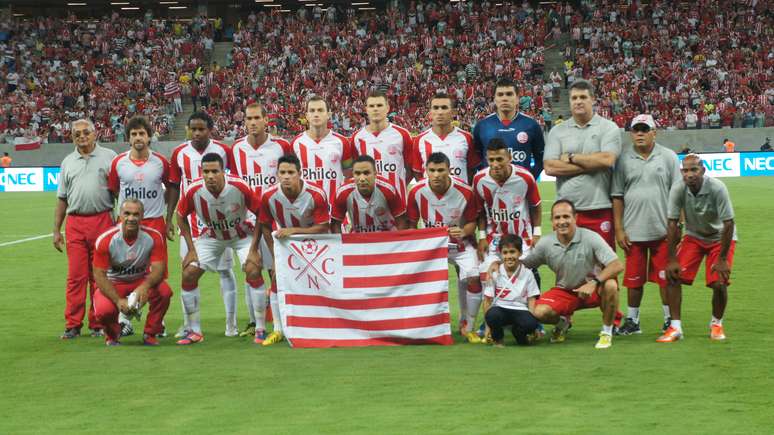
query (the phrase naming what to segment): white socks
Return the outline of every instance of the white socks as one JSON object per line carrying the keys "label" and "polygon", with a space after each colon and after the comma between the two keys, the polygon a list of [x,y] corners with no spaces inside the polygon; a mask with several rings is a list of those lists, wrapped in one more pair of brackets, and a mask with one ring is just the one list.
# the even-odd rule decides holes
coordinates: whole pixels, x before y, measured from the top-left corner
{"label": "white socks", "polygon": [[265,330],[265,319],[266,297],[265,284],[258,287],[252,287],[248,284],[246,284],[246,300],[248,294],[252,303],[250,314],[251,322],[255,323],[256,330]]}
{"label": "white socks", "polygon": [[[457,285],[458,295],[459,315],[460,319],[465,319],[466,321],[468,316],[467,289],[467,280],[462,280],[458,278]],[[468,328],[472,331],[473,325],[469,323]]]}
{"label": "white socks", "polygon": [[182,290],[181,298],[183,305],[185,324],[188,329],[194,332],[201,334],[201,326],[199,306],[200,294],[199,287],[189,291]]}
{"label": "white socks", "polygon": [[604,333],[608,335],[612,335],[613,325],[603,325],[602,328],[602,333]]}
{"label": "white socks", "polygon": [[721,318],[719,319],[713,316],[712,317],[710,325],[716,325],[714,324],[721,325],[722,325],[723,319]]}
{"label": "white socks", "polygon": [[253,291],[251,289],[250,285],[246,281],[245,286],[245,302],[249,316],[250,322],[254,324],[256,323],[254,299],[253,295]]}
{"label": "white socks", "polygon": [[638,307],[633,307],[629,306],[628,309],[627,313],[627,317],[630,318],[636,322],[634,323],[639,323],[639,314],[640,308]]}
{"label": "white socks", "polygon": [[482,302],[482,292],[472,293],[468,291],[466,295],[467,303],[466,302],[467,308],[466,319],[468,322],[469,327],[469,331],[474,331],[476,327],[475,322],[477,316]]}
{"label": "white socks", "polygon": [[664,317],[665,320],[670,318],[671,316],[670,308],[669,305],[662,305],[662,306]]}
{"label": "white socks", "polygon": [[237,329],[237,314],[236,310],[237,306],[236,301],[237,297],[236,280],[233,270],[227,270],[223,271],[219,271],[220,279],[220,288],[225,308],[226,320],[226,328]]}
{"label": "white socks", "polygon": [[677,330],[677,331],[682,332],[681,321],[682,320],[678,320],[672,319],[674,320],[671,320],[670,326]]}
{"label": "white socks", "polygon": [[279,308],[278,297],[277,293],[272,292],[270,295],[270,302],[273,319],[273,330],[276,332],[282,333],[281,318]]}

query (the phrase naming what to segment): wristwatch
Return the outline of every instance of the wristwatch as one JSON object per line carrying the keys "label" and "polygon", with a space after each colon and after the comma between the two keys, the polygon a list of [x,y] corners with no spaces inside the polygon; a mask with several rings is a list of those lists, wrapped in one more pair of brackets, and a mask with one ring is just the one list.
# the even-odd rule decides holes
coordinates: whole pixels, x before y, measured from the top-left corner
{"label": "wristwatch", "polygon": [[574,156],[574,153],[568,153],[568,159],[569,163],[574,164],[573,160]]}
{"label": "wristwatch", "polygon": [[598,285],[596,286],[600,286],[602,285],[602,281],[597,277],[595,276],[590,279],[593,281]]}

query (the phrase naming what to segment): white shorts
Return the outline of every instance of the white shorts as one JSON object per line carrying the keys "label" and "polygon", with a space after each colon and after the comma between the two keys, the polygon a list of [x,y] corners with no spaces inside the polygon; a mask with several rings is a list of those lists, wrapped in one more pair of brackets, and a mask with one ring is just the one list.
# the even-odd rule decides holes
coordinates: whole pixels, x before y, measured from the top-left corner
{"label": "white shorts", "polygon": [[252,242],[252,238],[247,237],[242,239],[220,240],[209,237],[198,237],[194,242],[198,257],[198,267],[204,270],[213,271],[220,271],[220,268],[224,255],[228,255],[231,263],[233,260],[231,253],[233,249],[236,253],[243,270],[249,253]]}
{"label": "white shorts", "polygon": [[[231,248],[226,248],[222,253],[216,265],[217,267],[212,270],[223,271],[227,271],[233,269],[233,252]],[[181,260],[184,259],[188,252],[187,245],[184,240],[180,240],[180,254]],[[201,264],[201,253],[199,247],[198,249],[197,241],[203,237],[198,238],[194,238],[194,242],[200,262]]]}
{"label": "white shorts", "polygon": [[473,277],[478,277],[479,273],[479,262],[477,252],[470,243],[464,242],[464,250],[460,251],[455,248],[454,250],[450,244],[448,257],[449,261],[454,264],[459,268],[458,279],[465,279]]}

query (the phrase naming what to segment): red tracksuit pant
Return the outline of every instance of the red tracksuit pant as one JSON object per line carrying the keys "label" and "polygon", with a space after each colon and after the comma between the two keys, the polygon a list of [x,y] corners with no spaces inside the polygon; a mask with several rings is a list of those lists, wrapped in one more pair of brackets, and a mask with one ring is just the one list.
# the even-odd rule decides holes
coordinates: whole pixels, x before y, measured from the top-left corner
{"label": "red tracksuit pant", "polygon": [[[166,281],[162,281],[158,286],[150,289],[148,295],[149,308],[144,329],[144,333],[151,335],[155,335],[162,332],[162,321],[168,309],[171,297],[173,293]],[[117,341],[120,337],[121,332],[121,328],[118,322],[119,311],[116,305],[99,290],[96,290],[94,297],[94,302],[96,317],[104,326],[105,333],[110,338]],[[142,283],[142,279],[127,283],[118,283],[114,282],[113,284],[120,297],[125,298]]]}
{"label": "red tracksuit pant", "polygon": [[106,211],[93,215],[68,215],[66,219],[65,228],[66,248],[68,261],[68,272],[66,288],[66,302],[65,311],[66,329],[82,327],[85,310],[88,285],[91,302],[88,315],[90,329],[99,329],[103,327],[94,315],[94,293],[96,289],[96,285],[94,281],[92,264],[96,238],[114,225],[110,213]]}

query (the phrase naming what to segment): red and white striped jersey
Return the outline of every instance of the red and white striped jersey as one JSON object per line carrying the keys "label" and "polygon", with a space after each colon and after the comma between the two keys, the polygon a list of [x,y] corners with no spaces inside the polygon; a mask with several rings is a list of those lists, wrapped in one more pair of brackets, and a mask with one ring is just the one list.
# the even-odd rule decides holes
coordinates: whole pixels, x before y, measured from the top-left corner
{"label": "red and white striped jersey", "polygon": [[347,213],[349,214],[349,222],[352,228],[352,232],[365,232],[388,231],[396,229],[395,218],[406,213],[406,207],[396,188],[385,178],[378,176],[372,193],[369,198],[364,197],[359,191],[355,182],[351,179],[340,187],[336,200],[331,207],[331,218],[343,222]]}
{"label": "red and white striped jersey", "polygon": [[[408,219],[412,222],[416,222],[421,219],[426,227],[461,227],[472,221],[476,221],[478,213],[478,204],[472,188],[462,180],[451,176],[451,185],[443,195],[437,195],[431,189],[427,179],[420,180],[409,192],[407,210]],[[459,245],[459,241],[450,239],[450,243],[455,243]]]}
{"label": "red and white striped jersey", "polygon": [[195,180],[188,188],[178,204],[178,213],[182,218],[194,213],[205,229],[199,237],[209,237],[221,240],[242,239],[252,236],[253,225],[247,221],[247,211],[255,213],[258,209],[259,200],[253,190],[240,178],[230,175],[226,175],[226,180],[223,190],[215,197],[205,186],[204,179]]}
{"label": "red and white striped jersey", "polygon": [[471,133],[455,127],[447,136],[440,137],[429,128],[414,139],[412,165],[413,170],[418,173],[424,174],[426,161],[429,155],[435,152],[442,152],[450,159],[450,174],[461,179],[466,183],[471,182],[468,178],[468,171],[477,167],[481,162],[480,157],[476,151]]}
{"label": "red and white striped jersey", "polygon": [[355,153],[348,138],[330,130],[328,134],[318,141],[313,139],[305,132],[295,137],[291,143],[294,151],[301,161],[303,179],[316,184],[326,192],[326,199],[329,204],[335,200],[336,190],[346,180],[343,171],[345,166],[350,167]]}
{"label": "red and white striped jersey", "polygon": [[267,139],[264,143],[254,147],[248,143],[247,137],[238,140],[232,145],[233,161],[234,165],[231,169],[231,173],[240,177],[256,192],[259,198],[263,190],[277,183],[277,177],[278,159],[284,155],[293,153],[293,149],[287,141],[269,134]]}
{"label": "red and white striped jersey", "polygon": [[388,179],[391,184],[397,188],[401,198],[406,198],[406,189],[407,182],[411,175],[406,173],[406,168],[411,168],[412,150],[413,141],[408,130],[396,125],[389,123],[387,128],[375,134],[364,127],[359,130],[353,135],[351,140],[357,154],[370,156],[375,159],[377,173]]}
{"label": "red and white striped jersey", "polygon": [[474,177],[473,187],[480,203],[485,211],[487,220],[486,239],[491,243],[494,238],[507,234],[513,234],[521,237],[526,247],[531,246],[532,240],[532,226],[529,209],[540,204],[541,199],[535,179],[529,171],[517,165],[511,165],[511,174],[505,182],[500,184],[489,175],[489,168],[485,168],[479,171]]}
{"label": "red and white striped jersey", "polygon": [[[233,157],[231,150],[226,144],[211,139],[208,146],[201,152],[194,148],[190,141],[188,141],[180,145],[173,150],[170,161],[170,174],[169,179],[170,183],[180,185],[181,199],[183,194],[194,180],[201,178],[201,160],[203,156],[209,153],[217,153],[222,157],[227,171],[232,167]],[[204,228],[203,223],[197,221],[196,215],[192,214],[189,220],[193,237],[197,237],[203,232]]]}
{"label": "red and white striped jersey", "polygon": [[170,160],[170,182],[174,184],[180,184],[181,193],[185,191],[193,180],[201,178],[201,161],[203,156],[210,153],[217,153],[223,158],[226,172],[232,168],[233,160],[231,149],[224,143],[210,139],[208,146],[201,152],[194,148],[189,140],[173,149]]}
{"label": "red and white striped jersey", "polygon": [[166,266],[166,246],[163,236],[157,230],[141,225],[136,239],[128,241],[124,238],[120,223],[101,234],[95,242],[95,252],[93,262],[94,267],[106,270],[109,280],[115,282],[131,282],[143,278],[149,273],[151,264],[155,262],[163,262]]}
{"label": "red and white striped jersey", "polygon": [[326,194],[323,190],[316,185],[304,180],[299,194],[294,200],[290,200],[284,193],[279,185],[273,186],[266,190],[261,198],[259,220],[264,225],[276,224],[277,228],[289,228],[294,227],[307,228],[317,224],[329,223],[330,219],[330,212]]}
{"label": "red and white striped jersey", "polygon": [[112,160],[108,177],[108,187],[118,198],[119,206],[126,198],[136,198],[143,203],[145,219],[163,217],[166,209],[166,203],[164,195],[164,184],[168,183],[170,166],[168,160],[158,152],[151,152],[147,160],[135,160],[131,159],[129,150],[117,156]]}

